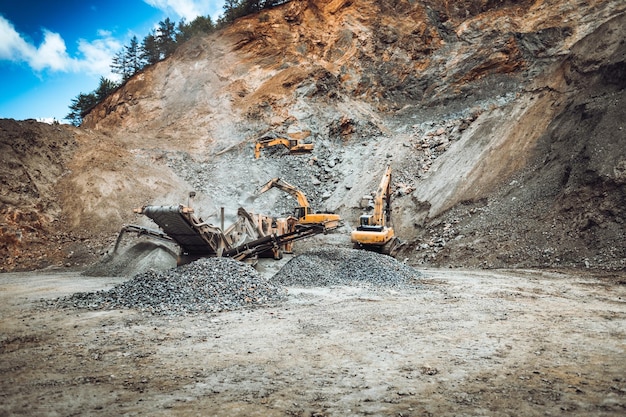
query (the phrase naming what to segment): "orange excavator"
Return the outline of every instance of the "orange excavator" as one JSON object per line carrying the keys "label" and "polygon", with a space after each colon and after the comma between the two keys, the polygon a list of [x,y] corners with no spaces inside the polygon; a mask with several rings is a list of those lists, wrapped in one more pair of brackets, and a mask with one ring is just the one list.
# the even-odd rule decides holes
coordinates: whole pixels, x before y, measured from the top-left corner
{"label": "orange excavator", "polygon": [[280,137],[275,138],[268,138],[262,139],[257,141],[255,145],[255,152],[254,150],[255,159],[259,158],[261,153],[261,149],[265,148],[270,147],[281,145],[288,149],[290,153],[298,154],[311,152],[313,149],[313,143],[304,143],[299,139],[295,139]]}
{"label": "orange excavator", "polygon": [[322,225],[325,230],[331,230],[341,226],[342,220],[338,214],[321,212],[314,212],[310,206],[305,194],[300,190],[294,186],[279,178],[273,178],[257,191],[257,196],[275,187],[292,195],[298,202],[299,206],[294,209],[294,216],[297,220],[297,225]]}
{"label": "orange excavator", "polygon": [[379,252],[387,254],[391,254],[398,244],[398,240],[395,236],[394,229],[387,224],[391,222],[391,193],[390,189],[391,179],[391,167],[387,167],[377,190],[374,200],[374,210],[372,214],[364,214],[360,216],[358,226],[351,234],[351,240],[355,247]]}

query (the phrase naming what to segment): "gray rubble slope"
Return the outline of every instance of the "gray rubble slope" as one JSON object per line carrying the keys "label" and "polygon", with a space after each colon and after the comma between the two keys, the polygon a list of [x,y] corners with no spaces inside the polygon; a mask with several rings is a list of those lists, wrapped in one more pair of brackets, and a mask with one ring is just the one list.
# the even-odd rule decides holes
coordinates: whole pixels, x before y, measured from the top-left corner
{"label": "gray rubble slope", "polygon": [[[451,210],[420,227],[424,232],[410,250],[416,263],[489,267],[592,267],[604,269],[624,269],[626,265],[625,225],[626,211],[626,124],[624,118],[626,91],[626,47],[624,43],[626,16],[621,15],[603,25],[572,47],[572,55],[554,70],[561,82],[539,88],[534,105],[543,104],[545,111],[554,114],[530,148],[510,155],[511,159],[524,159],[526,163],[491,192],[463,200]],[[442,189],[450,185],[442,172],[437,172]],[[451,161],[446,158],[437,169],[449,168]],[[486,159],[492,159],[498,150],[487,152]],[[419,196],[423,191],[416,191],[414,195],[422,201],[429,201]],[[524,100],[515,102],[515,106],[525,106]],[[425,182],[437,181],[436,174]],[[434,209],[426,204],[425,211]],[[603,44],[602,52],[596,47]],[[546,104],[545,96],[551,98]]]}

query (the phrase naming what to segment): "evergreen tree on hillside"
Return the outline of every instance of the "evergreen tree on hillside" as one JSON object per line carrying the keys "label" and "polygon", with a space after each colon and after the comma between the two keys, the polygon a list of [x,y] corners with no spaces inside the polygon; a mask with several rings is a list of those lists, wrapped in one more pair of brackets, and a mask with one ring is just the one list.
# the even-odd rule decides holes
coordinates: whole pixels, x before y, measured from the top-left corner
{"label": "evergreen tree on hillside", "polygon": [[240,17],[239,12],[240,4],[240,0],[225,0],[223,7],[224,12],[222,18],[222,23],[230,23],[234,21],[238,17]]}
{"label": "evergreen tree on hillside", "polygon": [[226,0],[223,7],[224,13],[220,21],[221,26],[232,22],[238,18],[248,15],[282,4],[286,3],[290,0]]}
{"label": "evergreen tree on hillside", "polygon": [[187,40],[191,38],[190,25],[186,23],[185,17],[179,21],[179,22],[176,28],[176,36],[175,40],[177,44],[180,44]]}
{"label": "evergreen tree on hillside", "polygon": [[241,12],[245,15],[254,13],[261,10],[263,2],[264,1],[258,0],[247,0],[242,2],[242,8]]}
{"label": "evergreen tree on hillside", "polygon": [[138,41],[137,36],[132,36],[129,46],[125,46],[125,58],[128,66],[133,75],[138,72],[143,68],[141,57],[141,52]]}
{"label": "evergreen tree on hillside", "polygon": [[82,122],[83,117],[98,103],[98,100],[95,93],[83,94],[85,93],[80,93],[76,98],[72,99],[72,103],[69,107],[71,111],[65,118],[68,121],[75,126],[79,126]]}
{"label": "evergreen tree on hillside", "polygon": [[160,54],[156,38],[154,31],[153,31],[143,39],[141,47],[140,57],[142,61],[145,65],[151,65],[155,64],[160,61]]}
{"label": "evergreen tree on hillside", "polygon": [[113,58],[112,63],[110,66],[113,73],[121,75],[123,81],[128,80],[133,74],[131,67],[126,54],[124,50],[121,50],[116,53]]}
{"label": "evergreen tree on hillside", "polygon": [[108,79],[104,77],[100,77],[99,85],[97,89],[96,89],[94,93],[96,97],[97,102],[100,102],[110,95],[119,85],[113,81]]}
{"label": "evergreen tree on hillside", "polygon": [[124,46],[123,50],[117,52],[114,57],[111,66],[112,73],[121,74],[123,83],[142,69],[144,65],[142,61],[142,56],[137,37],[133,36],[128,46]]}
{"label": "evergreen tree on hillside", "polygon": [[184,19],[180,21],[177,28],[176,39],[176,44],[181,44],[189,39],[194,36],[200,34],[207,34],[212,32],[215,30],[215,26],[210,16],[198,16],[191,22],[187,24]]}
{"label": "evergreen tree on hillside", "polygon": [[169,17],[163,21],[159,21],[159,26],[156,32],[156,42],[161,58],[165,58],[172,54],[176,48],[176,30],[175,23],[171,21]]}

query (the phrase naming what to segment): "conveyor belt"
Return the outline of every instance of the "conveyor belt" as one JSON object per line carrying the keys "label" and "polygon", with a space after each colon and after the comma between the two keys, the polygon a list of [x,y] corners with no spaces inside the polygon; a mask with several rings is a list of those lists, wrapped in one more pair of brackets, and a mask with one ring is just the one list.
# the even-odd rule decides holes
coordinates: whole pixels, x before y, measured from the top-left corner
{"label": "conveyor belt", "polygon": [[198,221],[191,213],[184,210],[184,206],[179,205],[177,206],[146,206],[142,208],[142,213],[153,220],[161,229],[179,245],[184,253],[195,255],[211,256],[220,255],[226,245],[223,234],[219,228]]}
{"label": "conveyor belt", "polygon": [[294,231],[279,235],[272,234],[244,244],[226,251],[223,254],[223,256],[232,257],[236,259],[242,260],[248,257],[254,256],[264,252],[269,251],[273,248],[278,248],[286,243],[302,239],[317,234],[323,233],[325,230],[322,225],[308,225],[304,226],[300,226]]}
{"label": "conveyor belt", "polygon": [[[316,234],[323,233],[327,230],[323,225],[298,225],[294,231],[278,235],[274,234],[257,238],[232,247],[221,229],[207,223],[203,223],[192,214],[192,210],[182,205],[175,206],[146,206],[134,211],[145,215],[151,219],[162,229],[165,234],[180,246],[183,255],[192,257],[225,256],[241,260],[267,252],[279,253],[282,245]],[[251,223],[252,221],[246,211],[240,208],[239,216],[247,215]],[[156,236],[157,232],[151,231],[151,235]]]}

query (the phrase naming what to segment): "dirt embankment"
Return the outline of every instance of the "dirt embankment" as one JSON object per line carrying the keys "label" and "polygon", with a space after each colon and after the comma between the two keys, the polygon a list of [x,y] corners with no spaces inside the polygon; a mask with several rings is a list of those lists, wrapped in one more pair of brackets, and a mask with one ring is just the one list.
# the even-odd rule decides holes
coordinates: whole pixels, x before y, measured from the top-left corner
{"label": "dirt embankment", "polygon": [[[522,147],[515,149],[485,147],[473,155],[483,155],[484,160],[469,167],[475,171],[464,172],[459,166],[472,156],[466,151],[480,141],[467,141],[467,147],[457,147],[433,169],[440,171],[424,182],[437,194],[456,202],[455,207],[443,215],[422,224],[423,233],[411,248],[417,261],[445,266],[452,265],[487,267],[549,267],[557,266],[626,269],[626,246],[622,243],[626,232],[626,126],[621,109],[626,105],[626,45],[623,40],[626,17],[622,15],[606,23],[572,47],[572,56],[552,72],[537,82],[538,90],[530,93],[531,102],[525,99],[512,103],[510,107],[537,108],[521,123],[513,118],[499,119],[520,127],[517,134],[509,136],[503,143],[516,143],[512,140],[520,135]],[[481,180],[496,172],[501,172],[521,162],[520,169],[511,171],[481,189]],[[426,205],[427,213],[433,213],[435,198],[423,200],[424,191],[416,191],[413,198],[434,203]],[[491,120],[482,127],[477,123],[477,134],[489,134]],[[476,173],[476,168],[480,168],[478,181],[466,180]],[[606,46],[601,53],[596,50],[599,42]],[[504,154],[505,160],[498,160],[497,156]],[[549,113],[555,114],[550,118],[544,118]],[[456,163],[456,169],[448,169]]]}
{"label": "dirt embankment", "polygon": [[15,268],[34,268],[62,262],[63,253],[58,249],[69,240],[73,240],[67,229],[60,225],[62,206],[57,185],[69,172],[68,164],[78,145],[75,136],[78,130],[66,126],[45,124],[30,120],[19,122],[3,119],[0,122],[0,153],[2,161],[0,165],[0,178],[2,185],[0,197],[0,271],[6,271]]}
{"label": "dirt embankment", "polygon": [[176,190],[183,194],[187,188],[183,182],[161,168],[159,153],[146,156],[136,156],[129,144],[101,133],[65,125],[50,125],[32,120],[18,122],[10,119],[0,119],[0,147],[2,163],[0,169],[1,188],[0,201],[0,271],[41,269],[50,266],[77,267],[95,261],[114,240],[116,234],[125,223],[136,221],[131,209],[150,202],[155,189],[160,193]]}

